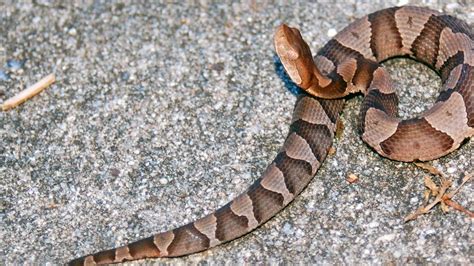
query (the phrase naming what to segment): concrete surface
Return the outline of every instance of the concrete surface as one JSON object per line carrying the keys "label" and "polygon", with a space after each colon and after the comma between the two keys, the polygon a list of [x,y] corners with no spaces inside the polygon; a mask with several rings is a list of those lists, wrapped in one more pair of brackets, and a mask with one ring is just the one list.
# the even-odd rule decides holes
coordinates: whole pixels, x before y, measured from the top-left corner
{"label": "concrete surface", "polygon": [[[14,110],[0,113],[0,264],[44,263],[59,264],[79,255],[118,245],[187,223],[212,211],[243,191],[256,179],[276,153],[286,134],[295,98],[280,76],[281,70],[275,58],[272,42],[274,28],[283,22],[299,27],[315,51],[329,39],[328,34],[341,29],[357,17],[404,1],[346,1],[281,5],[255,2],[220,4],[202,1],[186,4],[143,4],[83,1],[75,4],[41,0],[20,2],[0,0],[0,102],[51,72],[56,74],[57,82],[41,94]],[[423,197],[423,171],[410,164],[389,161],[378,156],[361,141],[356,132],[357,114],[361,96],[349,99],[343,115],[344,135],[335,142],[336,154],[329,157],[308,187],[291,205],[262,227],[240,239],[192,256],[153,261],[172,264],[205,263],[307,263],[330,264],[433,263],[474,264],[473,220],[456,211],[444,215],[439,208],[411,223],[404,224],[402,219],[421,204]],[[440,83],[439,78],[426,67],[408,60],[398,59],[385,64],[402,92],[402,112],[404,116],[421,112],[433,102]],[[465,173],[473,171],[472,139],[459,150],[432,163],[452,175],[456,187]],[[474,6],[471,1],[424,1],[427,6],[454,14],[474,25]],[[474,205],[472,181],[454,199],[471,211]],[[345,179],[350,172],[359,176],[359,182],[350,185]]]}

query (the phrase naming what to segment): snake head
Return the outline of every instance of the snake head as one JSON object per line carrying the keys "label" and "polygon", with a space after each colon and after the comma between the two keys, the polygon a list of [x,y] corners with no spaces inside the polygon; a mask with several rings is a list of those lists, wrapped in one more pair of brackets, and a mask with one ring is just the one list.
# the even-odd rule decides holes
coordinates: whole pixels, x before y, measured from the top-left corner
{"label": "snake head", "polygon": [[290,27],[282,23],[277,29],[274,38],[275,49],[286,71],[292,80],[294,82],[300,87],[305,90],[311,86],[313,79],[315,69],[314,64],[309,46],[303,39],[298,29]]}

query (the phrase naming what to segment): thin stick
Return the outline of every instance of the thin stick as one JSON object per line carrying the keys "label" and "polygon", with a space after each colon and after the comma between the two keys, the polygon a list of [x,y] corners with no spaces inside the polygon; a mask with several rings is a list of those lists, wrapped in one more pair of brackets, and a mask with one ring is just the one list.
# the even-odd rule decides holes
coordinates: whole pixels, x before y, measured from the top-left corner
{"label": "thin stick", "polygon": [[55,76],[54,74],[50,74],[31,86],[12,97],[6,100],[2,105],[2,111],[6,111],[15,107],[24,102],[30,98],[41,92],[43,90],[55,82]]}

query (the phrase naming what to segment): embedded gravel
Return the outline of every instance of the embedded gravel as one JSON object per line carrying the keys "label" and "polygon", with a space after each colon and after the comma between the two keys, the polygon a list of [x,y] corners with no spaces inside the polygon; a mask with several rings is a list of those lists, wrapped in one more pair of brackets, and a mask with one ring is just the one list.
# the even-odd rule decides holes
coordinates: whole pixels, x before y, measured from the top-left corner
{"label": "embedded gravel", "polygon": [[[252,0],[247,3],[215,4],[210,1],[198,1],[194,4],[135,4],[130,2],[85,1],[81,4],[66,4],[61,1],[40,0],[24,2],[0,0],[0,103],[51,72],[56,74],[57,82],[45,91],[14,110],[0,113],[0,264],[61,264],[74,257],[102,249],[109,248],[187,223],[212,211],[245,190],[260,174],[278,150],[287,132],[295,97],[295,88],[285,77],[273,50],[272,39],[275,27],[284,22],[299,27],[315,52],[334,34],[356,18],[382,8],[415,1],[345,1],[314,3],[296,2],[290,5],[262,4]],[[159,259],[152,262],[176,264],[268,263],[365,264],[407,263],[474,264],[473,220],[455,210],[444,215],[439,208],[413,222],[403,224],[403,219],[423,202],[423,171],[411,164],[390,161],[377,155],[361,141],[356,129],[360,96],[354,96],[347,102],[342,118],[344,132],[334,145],[336,153],[328,157],[312,182],[290,206],[255,231],[237,240],[198,254],[174,259]],[[398,59],[384,63],[401,92],[401,114],[405,117],[422,112],[434,101],[441,80],[425,66],[406,59]],[[431,163],[450,175],[457,187],[465,174],[473,171],[473,143],[470,139],[457,151]],[[467,1],[423,1],[424,5],[453,14],[465,20],[472,26],[474,22],[474,6]],[[474,206],[474,184],[470,182],[453,199],[471,211]],[[359,181],[351,185],[345,180],[348,174],[357,174]]]}

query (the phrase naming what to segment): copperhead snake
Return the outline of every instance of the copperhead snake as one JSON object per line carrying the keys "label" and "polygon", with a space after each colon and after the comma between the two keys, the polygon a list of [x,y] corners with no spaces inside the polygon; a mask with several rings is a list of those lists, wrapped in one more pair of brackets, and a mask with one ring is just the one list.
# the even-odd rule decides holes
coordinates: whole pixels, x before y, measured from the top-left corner
{"label": "copperhead snake", "polygon": [[[474,135],[474,34],[466,23],[454,17],[421,7],[404,6],[380,10],[355,21],[342,30],[313,57],[308,46],[297,29],[282,25],[277,28],[274,39],[275,49],[289,77],[307,93],[298,97],[291,122],[288,136],[276,157],[263,174],[243,193],[213,213],[186,225],[116,248],[85,256],[71,261],[69,265],[86,265],[112,263],[148,258],[181,256],[202,251],[245,235],[267,221],[291,202],[310,182],[325,158],[332,143],[338,117],[344,103],[343,97],[351,93],[362,92],[365,96],[360,112],[360,128],[363,140],[382,156],[395,160],[410,162],[417,160],[424,161],[439,158],[458,148],[464,140]],[[389,74],[378,63],[399,56],[409,57],[428,65],[440,75],[442,82],[442,90],[432,108],[417,117],[406,120],[397,119],[397,99]]]}

